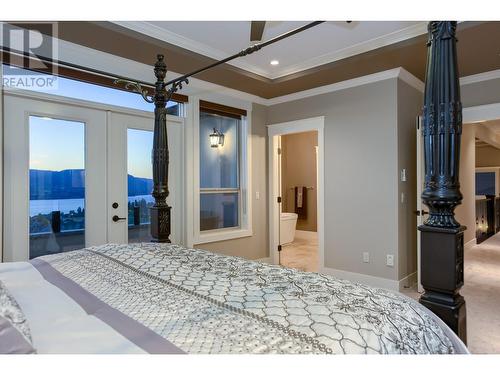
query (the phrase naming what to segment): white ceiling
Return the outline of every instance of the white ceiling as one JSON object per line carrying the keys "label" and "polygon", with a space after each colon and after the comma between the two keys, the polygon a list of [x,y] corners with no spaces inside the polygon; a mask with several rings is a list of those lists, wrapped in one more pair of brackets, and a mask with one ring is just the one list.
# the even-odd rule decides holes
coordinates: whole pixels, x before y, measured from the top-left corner
{"label": "white ceiling", "polygon": [[[230,64],[246,70],[272,79],[365,52],[404,40],[426,33],[427,22],[372,21],[352,22],[329,21],[269,46],[251,55],[233,60]],[[251,45],[249,38],[250,30],[250,21],[157,21],[147,22],[124,21],[115,23],[141,33],[215,59],[221,59],[240,51]],[[268,21],[264,30],[263,41],[304,25],[309,22],[281,21]],[[269,65],[272,59],[279,60],[280,64],[276,66]]]}

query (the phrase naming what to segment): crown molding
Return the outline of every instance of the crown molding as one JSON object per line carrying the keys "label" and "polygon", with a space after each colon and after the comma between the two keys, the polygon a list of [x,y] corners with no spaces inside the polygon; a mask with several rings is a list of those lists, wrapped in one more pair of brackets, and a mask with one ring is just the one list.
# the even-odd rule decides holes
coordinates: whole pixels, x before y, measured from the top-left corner
{"label": "crown molding", "polygon": [[[146,21],[111,21],[115,24],[136,32],[149,36],[162,41],[202,55],[217,60],[221,60],[228,57],[228,53],[219,50],[204,44],[182,36],[178,34],[159,27]],[[229,64],[247,71],[270,79],[272,77],[264,70],[254,65],[249,64],[242,60],[233,60],[233,61],[227,63]]]}
{"label": "crown molding", "polygon": [[500,69],[496,70],[481,73],[467,76],[460,78],[460,85],[462,86],[466,85],[485,81],[489,80],[500,79]]}
{"label": "crown molding", "polygon": [[296,73],[322,65],[347,58],[396,43],[422,35],[427,33],[427,22],[419,22],[419,23],[403,29],[387,34],[365,41],[361,42],[345,48],[315,57],[307,60],[298,64],[293,65],[282,70],[279,74],[272,75],[268,78],[274,79]]}
{"label": "crown molding", "polygon": [[[424,89],[424,83],[403,68],[400,67],[331,84],[282,96],[267,99],[251,94],[195,78],[190,78],[190,84],[183,88],[182,93],[186,95],[197,95],[214,94],[246,102],[245,108],[252,103],[269,106],[350,88],[397,77],[422,93]],[[71,62],[105,71],[110,71],[123,76],[133,77],[139,80],[154,82],[154,78],[151,66],[129,59],[93,49],[63,40],[55,39],[59,47],[59,60]],[[460,85],[465,85],[500,78],[500,69],[460,78]],[[172,79],[180,76],[181,74],[169,71],[166,79]]]}
{"label": "crown molding", "polygon": [[414,88],[423,93],[425,88],[425,83],[423,82],[418,78],[406,70],[404,68],[400,67],[399,75],[399,79],[400,79]]}
{"label": "crown molding", "polygon": [[[283,69],[278,73],[271,73],[255,65],[246,62],[242,60],[234,60],[227,63],[231,65],[261,76],[270,79],[275,79],[353,56],[396,43],[427,33],[427,22],[419,22],[419,23],[403,29],[399,30],[365,41],[361,42],[345,48],[321,55],[287,67]],[[219,60],[227,57],[228,54],[215,48],[209,46],[203,43],[198,42],[152,24],[146,21],[113,21],[115,24],[140,33],[163,41],[208,57]]]}
{"label": "crown molding", "polygon": [[314,96],[333,92],[368,84],[394,78],[398,78],[407,83],[422,93],[424,90],[424,83],[407,71],[401,67],[355,78],[331,84],[282,96],[273,98],[267,100],[267,105],[269,106],[302,99]]}

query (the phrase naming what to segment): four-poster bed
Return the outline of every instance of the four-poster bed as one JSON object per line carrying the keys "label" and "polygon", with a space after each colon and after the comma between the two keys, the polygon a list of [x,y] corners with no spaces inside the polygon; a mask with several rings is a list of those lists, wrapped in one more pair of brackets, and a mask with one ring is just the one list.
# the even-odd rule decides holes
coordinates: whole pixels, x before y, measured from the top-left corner
{"label": "four-poster bed", "polygon": [[[228,60],[223,61],[167,82],[165,58],[159,54],[154,71],[157,79],[154,96],[149,96],[139,83],[124,81],[155,106],[155,124],[152,156],[155,203],[151,210],[151,233],[154,243],[117,245],[111,244],[36,258],[28,262],[0,264],[0,298],[8,303],[10,315],[20,318],[8,320],[0,314],[0,334],[8,332],[12,352],[77,353],[313,353],[467,353],[466,347],[446,324],[434,315],[432,310],[461,336],[465,314],[463,300],[458,294],[460,279],[451,287],[445,282],[452,269],[457,275],[463,265],[458,258],[461,228],[453,219],[453,208],[461,201],[458,186],[458,163],[461,121],[456,63],[454,22],[431,22],[429,28],[429,54],[424,125],[426,166],[426,188],[423,197],[431,210],[431,219],[422,227],[424,247],[422,251],[423,265],[428,268],[440,265],[437,278],[423,269],[422,282],[426,291],[421,304],[400,294],[319,274],[303,272],[170,244],[170,208],[166,202],[168,195],[168,140],[166,130],[166,102],[190,76]],[[245,50],[231,58],[251,53],[270,43],[268,41]],[[300,29],[305,29],[320,23],[316,21]],[[0,352],[7,349],[0,344]]]}

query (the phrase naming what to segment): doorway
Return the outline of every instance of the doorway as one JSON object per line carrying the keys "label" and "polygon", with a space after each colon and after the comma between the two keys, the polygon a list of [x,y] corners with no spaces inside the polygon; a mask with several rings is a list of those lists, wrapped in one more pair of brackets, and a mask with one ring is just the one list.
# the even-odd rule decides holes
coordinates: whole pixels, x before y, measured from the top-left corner
{"label": "doorway", "polygon": [[[500,144],[496,135],[500,132],[500,103],[467,108],[463,109],[463,123],[460,156],[460,188],[463,195],[462,203],[454,210],[457,220],[467,227],[464,237],[464,284],[460,291],[466,300],[468,320],[468,347],[473,354],[496,353],[500,352],[500,320],[497,313],[500,308],[500,231],[496,224],[500,222]],[[422,204],[420,195],[424,177],[422,143],[419,132],[417,132],[417,162],[418,168],[417,189],[418,193],[417,202]],[[426,214],[427,208],[423,205],[419,205],[416,210]],[[419,298],[418,293],[409,293],[413,298]],[[419,284],[419,292],[423,291]],[[418,262],[419,271],[420,275],[420,262]]]}
{"label": "doorway", "polygon": [[321,272],[324,264],[324,203],[323,188],[324,184],[323,161],[323,139],[324,117],[313,118],[271,125],[268,126],[269,144],[269,173],[270,189],[269,193],[270,209],[270,255],[272,263],[311,272]]}
{"label": "doorway", "polygon": [[[5,170],[4,189],[4,261],[23,261],[42,255],[57,253],[111,242],[120,243],[149,241],[149,208],[153,203],[150,159],[153,133],[153,115],[149,112],[127,109],[40,93],[13,93],[5,93],[4,166]],[[171,159],[169,174],[171,179],[169,202],[174,208],[172,212],[172,241],[179,243],[182,237],[183,166],[183,118],[168,116],[169,143]]]}

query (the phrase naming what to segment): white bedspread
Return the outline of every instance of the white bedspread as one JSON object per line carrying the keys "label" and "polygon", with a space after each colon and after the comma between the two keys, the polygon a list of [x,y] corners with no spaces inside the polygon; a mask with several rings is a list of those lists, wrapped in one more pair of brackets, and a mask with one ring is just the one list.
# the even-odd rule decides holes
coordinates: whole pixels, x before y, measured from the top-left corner
{"label": "white bedspread", "polygon": [[29,322],[34,346],[38,353],[334,353],[467,353],[465,346],[447,326],[422,305],[400,294],[319,274],[303,272],[173,245],[147,243],[124,245],[107,245],[37,258],[29,262],[0,264],[0,278],[20,305]]}
{"label": "white bedspread", "polygon": [[145,353],[145,352],[99,319],[86,313],[75,301],[55,286],[45,280],[39,272],[28,262],[0,263],[0,277],[6,286],[19,303],[28,320],[32,335],[33,344],[39,354],[50,353],[66,354],[123,353]]}

